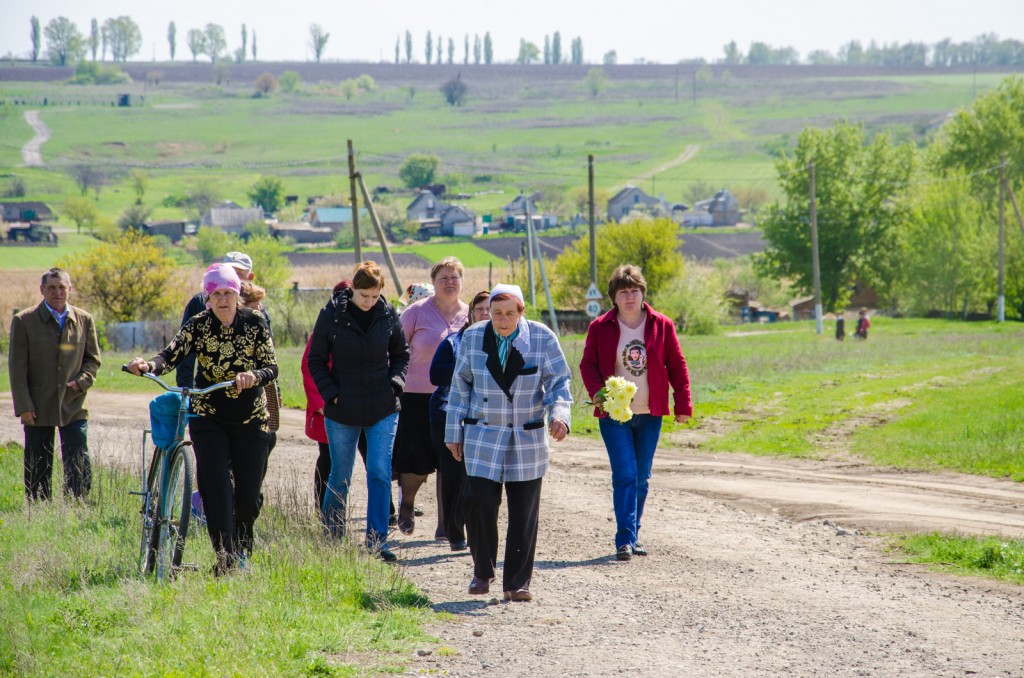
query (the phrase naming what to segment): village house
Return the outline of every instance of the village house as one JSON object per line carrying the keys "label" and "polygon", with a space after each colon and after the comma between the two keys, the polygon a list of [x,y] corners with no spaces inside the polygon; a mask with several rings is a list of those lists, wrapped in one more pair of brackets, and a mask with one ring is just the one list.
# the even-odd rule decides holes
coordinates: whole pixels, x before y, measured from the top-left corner
{"label": "village house", "polygon": [[0,208],[2,208],[2,220],[5,222],[21,222],[44,221],[50,220],[54,218],[54,214],[45,203],[29,201],[30,202],[8,202],[0,203]]}
{"label": "village house", "polygon": [[723,188],[715,194],[713,198],[697,202],[694,210],[702,210],[710,214],[712,219],[711,226],[734,226],[739,222],[740,216],[738,201],[732,193]]}
{"label": "village house", "polygon": [[407,221],[418,223],[420,227],[419,234],[421,238],[428,238],[434,236],[452,236],[471,237],[479,233],[476,214],[464,207],[449,204],[440,200],[430,191],[420,191],[406,209],[406,215]]}
{"label": "village house", "polygon": [[634,186],[626,186],[614,195],[607,203],[607,217],[609,221],[620,221],[634,211],[638,211],[646,213],[658,209],[662,206],[663,201],[649,196],[640,189]]}
{"label": "village house", "polygon": [[201,226],[218,228],[228,233],[239,235],[243,233],[246,225],[253,222],[264,222],[264,214],[261,208],[244,208],[231,201],[225,201],[214,207],[208,212],[202,215]]}

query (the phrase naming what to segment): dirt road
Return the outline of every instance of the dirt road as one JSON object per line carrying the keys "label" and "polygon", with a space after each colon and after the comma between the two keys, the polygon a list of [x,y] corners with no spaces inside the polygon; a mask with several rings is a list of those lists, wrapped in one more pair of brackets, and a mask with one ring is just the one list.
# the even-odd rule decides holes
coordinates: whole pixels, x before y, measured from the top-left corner
{"label": "dirt road", "polygon": [[[533,603],[499,603],[465,593],[472,570],[468,553],[454,554],[432,538],[435,524],[432,486],[417,501],[426,511],[412,537],[395,536],[404,574],[425,590],[437,609],[453,613],[429,630],[439,639],[409,657],[409,672],[456,676],[602,676],[627,672],[643,676],[725,675],[920,676],[1024,676],[1024,589],[1007,585],[934,573],[900,561],[872,531],[937,530],[1024,537],[1024,486],[1007,481],[952,474],[923,474],[872,468],[845,457],[833,463],[701,455],[694,435],[664,441],[656,461],[642,535],[652,555],[621,563],[612,558],[613,521],[606,456],[598,440],[572,439],[554,446],[553,465],[544,483]],[[133,464],[139,429],[144,425],[148,397],[97,393],[91,395],[90,441],[96,463]],[[269,491],[309,484],[316,447],[302,436],[302,412],[287,411],[268,475]],[[0,420],[0,439],[22,438],[16,421],[7,414]],[[364,496],[362,473],[357,468],[355,510]],[[2,394],[0,410],[10,414],[10,394]]]}
{"label": "dirt road", "polygon": [[22,155],[25,166],[29,167],[38,166],[43,166],[41,151],[42,146],[50,137],[50,128],[39,118],[39,111],[32,110],[25,112],[24,116],[26,121],[35,131],[35,136],[22,147]]}

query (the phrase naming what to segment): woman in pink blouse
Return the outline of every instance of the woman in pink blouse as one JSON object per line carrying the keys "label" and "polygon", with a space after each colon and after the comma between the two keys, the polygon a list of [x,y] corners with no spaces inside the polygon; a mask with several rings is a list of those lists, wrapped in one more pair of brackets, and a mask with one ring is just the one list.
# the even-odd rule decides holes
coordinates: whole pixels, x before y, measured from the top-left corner
{"label": "woman in pink blouse", "polygon": [[[457,332],[465,324],[468,317],[468,306],[459,299],[465,269],[460,260],[454,257],[445,257],[431,269],[431,281],[435,289],[434,295],[411,304],[403,312],[400,319],[410,351],[410,359],[394,448],[393,469],[398,479],[401,491],[398,526],[403,534],[412,534],[414,530],[414,502],[416,494],[428,475],[438,468],[439,454],[448,454],[447,450],[438,450],[431,440],[429,420],[429,400],[436,387],[430,381],[429,368],[438,345],[450,335]],[[439,500],[436,538],[445,538],[443,517]]]}

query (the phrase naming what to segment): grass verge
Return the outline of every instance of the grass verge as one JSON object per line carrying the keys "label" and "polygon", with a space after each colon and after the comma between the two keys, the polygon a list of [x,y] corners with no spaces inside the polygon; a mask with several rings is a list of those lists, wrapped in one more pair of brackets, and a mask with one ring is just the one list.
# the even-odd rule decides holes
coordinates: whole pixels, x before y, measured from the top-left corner
{"label": "grass verge", "polygon": [[891,547],[906,555],[911,562],[929,564],[933,570],[948,572],[959,575],[982,576],[1024,585],[1024,540],[1008,540],[997,537],[978,537],[931,533],[918,535],[903,535],[892,538]]}
{"label": "grass verge", "polygon": [[[22,453],[19,445],[0,446],[0,629],[0,675],[233,675],[251,673],[266,675],[362,676],[404,671],[406,653],[414,642],[431,641],[418,629],[433,616],[424,597],[393,568],[371,559],[355,546],[334,544],[325,539],[314,518],[290,515],[268,506],[257,524],[257,546],[247,574],[216,578],[209,574],[213,559],[207,536],[198,529],[189,537],[185,561],[196,561],[196,568],[163,585],[139,575],[135,566],[140,532],[137,498],[128,494],[137,481],[123,473],[99,467],[95,472],[93,490],[87,502],[62,499],[26,505],[21,487]],[[59,487],[59,465],[54,476]]]}

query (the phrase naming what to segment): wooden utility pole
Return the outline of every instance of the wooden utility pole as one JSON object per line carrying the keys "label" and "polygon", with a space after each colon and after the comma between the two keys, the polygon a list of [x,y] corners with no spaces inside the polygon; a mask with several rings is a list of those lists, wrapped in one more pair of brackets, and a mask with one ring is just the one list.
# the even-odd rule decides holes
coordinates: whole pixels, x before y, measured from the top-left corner
{"label": "wooden utility pole", "polygon": [[589,220],[590,276],[591,285],[596,285],[596,249],[595,226],[595,209],[594,186],[594,155],[588,154],[588,198]]}
{"label": "wooden utility pole", "polygon": [[526,224],[527,244],[528,279],[529,295],[530,305],[536,307],[534,272],[534,247],[533,240],[534,236],[532,220],[532,215],[530,209],[530,197],[524,195],[524,207]]}
{"label": "wooden utility pole", "polygon": [[1004,179],[1004,189],[1009,196],[1021,230],[1023,236],[1024,234],[1024,218],[1022,215],[1011,186]]}
{"label": "wooden utility pole", "polygon": [[385,234],[376,212],[372,201],[367,189],[362,174],[357,172],[356,177],[369,213],[372,223],[379,239],[384,257],[392,277],[397,293],[401,294],[404,290],[398,275],[395,264],[391,255]]}
{"label": "wooden utility pole", "polygon": [[812,262],[815,308],[816,331],[819,335],[823,334],[823,325],[819,258],[817,224],[815,178],[814,164],[811,160],[808,164],[809,178],[810,208],[810,218],[812,253]]}
{"label": "wooden utility pole", "polygon": [[361,247],[361,241],[358,222],[358,199],[356,185],[356,178],[353,142],[347,139],[349,172],[350,184],[350,197],[352,213],[352,219],[356,265],[362,262]]}
{"label": "wooden utility pole", "polygon": [[[543,255],[537,234],[534,230],[532,233],[532,244],[536,251],[536,256],[540,270],[551,321],[551,328],[557,336],[560,334],[555,310],[548,280],[546,274]],[[532,231],[532,216],[529,211],[529,207],[527,204],[527,218],[531,225]],[[532,295],[533,295],[532,284],[531,286],[531,302],[533,303]]]}
{"label": "wooden utility pole", "polygon": [[999,175],[998,236],[998,273],[997,296],[997,321],[1001,323],[1005,321],[1004,271],[1005,267],[1004,245],[1005,237],[1005,211],[1004,202],[1005,170],[1006,158],[1004,153],[1000,158]]}

